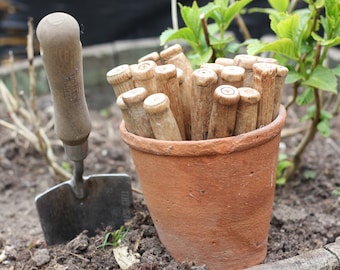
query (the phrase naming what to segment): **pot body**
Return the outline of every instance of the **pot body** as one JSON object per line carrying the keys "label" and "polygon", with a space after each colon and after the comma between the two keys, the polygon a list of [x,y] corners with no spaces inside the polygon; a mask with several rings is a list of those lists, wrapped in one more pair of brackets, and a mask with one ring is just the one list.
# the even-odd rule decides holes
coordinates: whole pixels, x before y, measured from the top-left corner
{"label": "pot body", "polygon": [[122,122],[120,129],[123,141],[129,146],[147,206],[161,241],[172,256],[179,261],[189,260],[201,264],[206,264],[209,269],[240,269],[260,263],[267,255],[267,241],[275,189],[280,134],[284,124],[286,115],[285,108],[281,106],[279,115],[272,123],[260,129],[236,136],[219,139],[196,141],[164,141],[140,137],[128,132]]}

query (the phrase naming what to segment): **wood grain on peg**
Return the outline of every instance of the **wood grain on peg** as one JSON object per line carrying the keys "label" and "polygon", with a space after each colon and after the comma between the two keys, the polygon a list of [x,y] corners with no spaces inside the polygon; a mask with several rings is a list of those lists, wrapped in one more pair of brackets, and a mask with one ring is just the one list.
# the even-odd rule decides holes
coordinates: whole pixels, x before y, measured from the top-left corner
{"label": "wood grain on peg", "polygon": [[133,120],[130,115],[129,110],[124,101],[121,93],[121,95],[118,96],[116,100],[116,103],[118,107],[121,111],[123,120],[124,120],[127,131],[134,133],[133,130],[134,123]]}
{"label": "wood grain on peg", "polygon": [[150,60],[155,62],[157,65],[161,65],[163,64],[161,60],[161,58],[158,52],[152,52],[142,57],[138,60],[138,64],[139,63]]}
{"label": "wood grain on peg", "polygon": [[242,67],[245,69],[244,77],[244,81],[243,86],[246,87],[253,87],[253,63],[254,65],[257,61],[257,56],[248,55],[244,54],[239,54],[234,57],[234,65]]}
{"label": "wood grain on peg", "polygon": [[240,100],[238,106],[236,117],[235,131],[234,134],[239,135],[256,129],[257,125],[257,121],[258,103],[261,97],[260,93],[256,89],[248,87],[242,87],[238,88],[240,96]]}
{"label": "wood grain on peg", "polygon": [[221,73],[224,67],[223,65],[215,63],[205,63],[200,66],[202,68],[208,68],[213,70],[216,74],[218,79],[216,85],[216,87],[222,84],[223,84],[222,78],[221,77]]}
{"label": "wood grain on peg", "polygon": [[130,67],[128,64],[123,64],[113,68],[113,69],[107,72],[106,77],[107,77],[107,81],[110,83],[113,88],[116,97],[125,92],[134,88],[134,84],[131,72]]}
{"label": "wood grain on peg", "polygon": [[139,136],[150,138],[154,138],[152,130],[149,119],[143,107],[143,103],[147,95],[147,91],[142,87],[137,87],[139,88],[134,88],[122,94],[122,98],[127,107],[129,111],[129,115],[131,120],[131,126],[130,128],[132,133]]}
{"label": "wood grain on peg", "polygon": [[177,76],[177,69],[175,65],[171,64],[166,64],[164,65],[156,66],[155,71],[155,75],[156,81],[157,91],[163,93],[167,95],[170,101],[170,107],[173,114],[175,118],[183,139],[185,139],[185,131],[184,126],[183,109],[182,96],[180,92],[179,84]]}
{"label": "wood grain on peg", "polygon": [[221,84],[231,85],[237,88],[239,87],[243,87],[244,81],[245,69],[239,66],[226,66],[222,69],[221,74]]}
{"label": "wood grain on peg", "polygon": [[132,76],[133,78],[135,87],[143,87],[147,90],[147,95],[149,95],[153,94],[157,92],[156,82],[155,75],[155,68],[157,65],[154,61],[148,60],[147,61],[141,62],[137,64],[130,67]]}
{"label": "wood grain on peg", "polygon": [[254,74],[254,78],[253,82],[254,88],[260,92],[261,96],[258,106],[258,111],[257,128],[264,126],[270,123],[272,120],[274,108],[275,79],[277,72],[277,64],[259,63],[255,63],[253,66]]}
{"label": "wood grain on peg", "polygon": [[186,139],[190,139],[191,133],[191,108],[192,82],[191,78],[193,70],[189,61],[183,52],[181,45],[175,44],[161,51],[160,55],[164,62],[168,64],[172,64],[181,69],[184,73],[184,80],[182,84],[180,89],[183,107],[183,116],[185,128],[185,135]]}
{"label": "wood grain on peg", "polygon": [[287,76],[289,71],[288,68],[284,67],[285,66],[278,65],[277,68],[277,73],[275,79],[274,101],[274,105],[273,114],[272,120],[274,120],[277,116],[279,112],[281,101],[282,95],[282,91],[284,87],[285,83],[285,80]]}
{"label": "wood grain on peg", "polygon": [[213,104],[210,119],[208,135],[208,139],[228,137],[233,135],[235,127],[236,119],[236,114],[239,100],[240,96],[238,89],[235,87],[227,85],[221,85],[215,89],[213,97]]}
{"label": "wood grain on peg", "polygon": [[182,140],[182,137],[176,121],[172,112],[170,108],[170,103],[169,99],[165,94],[161,93],[157,93],[149,96],[144,100],[144,109],[149,116],[150,122],[155,138],[161,140],[174,141],[178,141]]}
{"label": "wood grain on peg", "polygon": [[191,140],[202,140],[207,139],[208,135],[209,125],[210,116],[212,108],[212,100],[213,94],[217,80],[217,75],[213,70],[205,68],[199,68],[194,71],[192,75],[192,88],[193,92],[191,101]]}

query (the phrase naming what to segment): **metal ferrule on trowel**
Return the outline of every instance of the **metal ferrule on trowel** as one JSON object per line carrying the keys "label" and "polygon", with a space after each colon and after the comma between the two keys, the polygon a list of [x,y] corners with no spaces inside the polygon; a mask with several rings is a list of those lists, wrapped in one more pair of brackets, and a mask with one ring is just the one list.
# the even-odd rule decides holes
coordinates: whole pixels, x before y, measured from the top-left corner
{"label": "metal ferrule on trowel", "polygon": [[87,140],[83,143],[79,145],[68,145],[64,143],[64,148],[65,152],[69,159],[73,161],[74,165],[73,174],[73,176],[69,182],[75,195],[78,199],[82,199],[86,196],[84,186],[83,172],[84,170],[84,159],[86,158],[88,151],[88,140],[86,139]]}

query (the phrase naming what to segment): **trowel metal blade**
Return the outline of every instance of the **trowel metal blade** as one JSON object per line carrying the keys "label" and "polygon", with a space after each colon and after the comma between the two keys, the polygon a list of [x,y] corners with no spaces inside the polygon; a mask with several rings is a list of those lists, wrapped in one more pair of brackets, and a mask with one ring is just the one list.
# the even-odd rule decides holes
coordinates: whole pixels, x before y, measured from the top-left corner
{"label": "trowel metal blade", "polygon": [[94,236],[97,229],[104,229],[109,226],[116,230],[131,218],[132,202],[131,180],[129,176],[125,174],[101,174],[84,177],[84,182],[85,198],[79,199],[76,197],[72,189],[70,180],[55,186],[36,197],[35,201],[47,245],[52,245],[69,241],[75,237],[84,230],[87,230],[89,236]]}

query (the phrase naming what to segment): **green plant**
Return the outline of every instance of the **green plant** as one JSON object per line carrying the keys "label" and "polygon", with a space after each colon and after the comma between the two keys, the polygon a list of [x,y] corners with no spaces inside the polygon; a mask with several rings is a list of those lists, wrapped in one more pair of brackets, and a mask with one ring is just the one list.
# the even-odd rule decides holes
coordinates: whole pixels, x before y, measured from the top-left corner
{"label": "green plant", "polygon": [[126,228],[123,226],[121,226],[118,230],[110,232],[107,233],[104,238],[103,243],[99,245],[96,247],[97,249],[101,248],[105,248],[109,246],[113,247],[114,248],[118,246],[120,242],[124,239],[128,232],[128,229],[124,229]]}
{"label": "green plant", "polygon": [[292,162],[291,162],[287,159],[287,155],[280,153],[279,156],[278,161],[278,165],[276,177],[276,184],[279,185],[284,185],[286,182],[286,178],[284,174],[285,170],[290,167],[292,166]]}
{"label": "green plant", "polygon": [[332,191],[332,194],[336,196],[339,196],[340,198],[340,187],[337,187],[336,189]]}
{"label": "green plant", "polygon": [[[249,54],[257,54],[267,52],[272,52],[279,63],[288,67],[289,71],[286,82],[293,85],[293,97],[286,105],[287,110],[294,103],[301,107],[307,107],[306,114],[301,120],[310,120],[310,125],[300,143],[296,148],[292,156],[293,166],[287,171],[286,176],[288,178],[295,172],[301,160],[303,154],[306,148],[318,132],[325,136],[329,135],[331,130],[329,122],[333,115],[338,113],[340,102],[337,93],[337,78],[340,74],[340,65],[335,68],[331,68],[327,67],[327,58],[329,49],[340,44],[340,2],[337,0],[306,0],[307,8],[293,10],[297,1],[279,0],[270,0],[268,1],[272,8],[264,9],[253,9],[249,12],[264,12],[268,14],[271,22],[270,25],[277,38],[272,42],[268,43],[257,40],[247,41],[248,45],[247,49]],[[328,101],[330,100],[337,100],[333,103]]]}
{"label": "green plant", "polygon": [[185,27],[178,29],[167,29],[161,34],[160,41],[161,45],[165,45],[167,42],[175,40],[183,40],[189,44],[192,50],[188,52],[187,57],[194,66],[199,66],[203,63],[212,62],[218,57],[222,57],[230,53],[236,53],[241,45],[233,41],[234,39],[232,35],[226,35],[226,31],[229,27],[233,19],[237,17],[243,29],[243,33],[248,33],[248,32],[244,25],[240,16],[242,9],[253,0],[228,1],[230,0],[215,0],[202,7],[198,6],[196,1],[194,1],[191,7],[180,4],[179,3],[181,15],[185,24]]}

